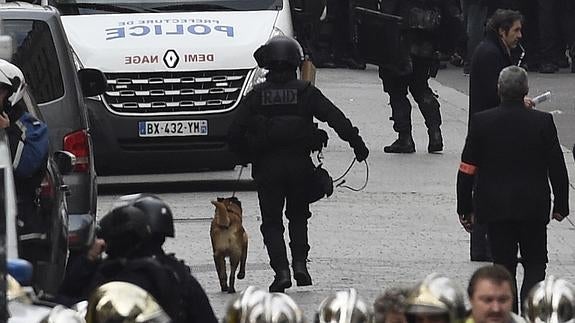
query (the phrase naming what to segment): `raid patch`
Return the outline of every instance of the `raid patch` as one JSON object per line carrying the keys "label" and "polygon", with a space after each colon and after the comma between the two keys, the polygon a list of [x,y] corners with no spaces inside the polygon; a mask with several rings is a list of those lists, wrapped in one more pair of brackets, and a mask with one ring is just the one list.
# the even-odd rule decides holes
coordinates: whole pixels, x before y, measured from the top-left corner
{"label": "raid patch", "polygon": [[296,104],[298,103],[297,94],[297,89],[271,89],[262,91],[262,105],[265,106],[275,105]]}

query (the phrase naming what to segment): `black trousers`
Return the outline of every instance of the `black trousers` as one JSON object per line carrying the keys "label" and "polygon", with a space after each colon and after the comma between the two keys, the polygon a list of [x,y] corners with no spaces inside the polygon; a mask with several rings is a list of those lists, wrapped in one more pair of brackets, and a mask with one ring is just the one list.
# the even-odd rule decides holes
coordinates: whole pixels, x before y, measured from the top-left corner
{"label": "black trousers", "polygon": [[285,214],[289,222],[288,226],[290,242],[289,244],[293,261],[306,261],[309,251],[307,222],[311,214],[307,200],[307,194],[308,180],[312,173],[314,166],[308,154],[301,154],[279,153],[266,156],[254,163],[253,176],[256,182],[262,221],[260,228],[270,260],[270,265],[274,271],[289,269],[287,254],[284,238],[283,211],[285,205]]}
{"label": "black trousers", "polygon": [[409,91],[412,95],[418,106],[425,120],[425,123],[428,129],[437,128],[441,125],[440,105],[435,95],[429,86],[428,81],[430,77],[430,70],[432,63],[432,59],[413,57],[413,72],[408,75],[398,75],[391,71],[380,68],[379,75],[382,81],[384,91],[389,94],[392,113],[393,127],[395,132],[411,132],[412,128],[411,119],[411,104],[407,96]]}
{"label": "black trousers", "polygon": [[539,31],[540,43],[540,52],[542,62],[554,62],[557,58],[565,55],[566,46],[572,48],[575,44],[575,21],[573,18],[575,11],[575,4],[569,0],[538,0],[539,23],[540,25]]}
{"label": "black trousers", "polygon": [[[517,254],[519,249],[521,256],[521,262],[524,269],[524,276],[520,294],[521,305],[523,303],[532,287],[537,283],[545,279],[546,265],[548,261],[547,250],[547,236],[546,223],[542,222],[508,221],[487,223],[490,246],[494,263],[501,265],[507,268],[514,279],[516,291],[517,287],[515,279],[516,275],[516,269],[518,261]],[[517,298],[514,303],[514,312],[518,312]]]}
{"label": "black trousers", "polygon": [[492,258],[491,253],[487,232],[487,225],[483,224],[475,223],[473,226],[473,230],[470,236],[470,257],[472,260],[482,258],[487,259]]}

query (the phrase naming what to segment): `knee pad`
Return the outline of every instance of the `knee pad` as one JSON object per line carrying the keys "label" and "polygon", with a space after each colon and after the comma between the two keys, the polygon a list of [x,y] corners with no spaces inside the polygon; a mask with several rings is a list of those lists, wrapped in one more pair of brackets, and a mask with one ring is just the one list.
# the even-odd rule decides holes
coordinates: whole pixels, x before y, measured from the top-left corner
{"label": "knee pad", "polygon": [[421,107],[439,108],[439,101],[438,103],[437,96],[430,90],[426,90],[421,92],[421,94],[414,94],[414,98],[418,105],[423,106]]}

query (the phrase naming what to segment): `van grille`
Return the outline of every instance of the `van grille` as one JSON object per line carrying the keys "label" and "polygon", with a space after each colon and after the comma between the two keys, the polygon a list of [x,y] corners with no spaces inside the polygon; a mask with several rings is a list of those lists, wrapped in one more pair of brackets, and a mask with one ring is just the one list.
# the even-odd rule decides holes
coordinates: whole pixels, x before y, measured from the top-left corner
{"label": "van grille", "polygon": [[249,70],[220,70],[216,71],[174,72],[126,73],[107,73],[107,90],[104,95],[105,102],[112,111],[124,114],[169,113],[179,112],[183,113],[224,111],[232,107],[239,99],[242,88],[246,81]]}

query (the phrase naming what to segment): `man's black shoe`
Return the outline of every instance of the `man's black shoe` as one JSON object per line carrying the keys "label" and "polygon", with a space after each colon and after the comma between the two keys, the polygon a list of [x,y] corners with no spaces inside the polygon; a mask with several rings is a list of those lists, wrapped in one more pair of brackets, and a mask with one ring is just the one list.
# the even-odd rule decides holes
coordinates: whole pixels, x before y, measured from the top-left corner
{"label": "man's black shoe", "polygon": [[350,57],[345,57],[337,60],[336,59],[336,64],[341,67],[345,68],[361,70],[365,70],[367,65],[363,62],[359,61],[354,58]]}
{"label": "man's black shoe", "polygon": [[568,56],[563,55],[559,57],[553,62],[559,67],[557,68],[567,68],[571,65],[569,65],[569,61],[567,57]]}
{"label": "man's black shoe", "polygon": [[275,275],[274,280],[270,286],[269,287],[269,292],[279,292],[283,293],[284,292],[286,288],[288,288],[292,286],[291,277],[289,269],[285,269],[287,270],[282,270],[277,272]]}
{"label": "man's black shoe", "polygon": [[550,74],[554,73],[558,71],[558,66],[553,63],[541,63],[539,67],[539,72],[541,73]]}
{"label": "man's black shoe", "polygon": [[434,153],[439,152],[443,150],[443,143],[442,136],[440,128],[435,128],[437,129],[429,129],[428,132],[429,137],[428,152],[430,153]]}
{"label": "man's black shoe", "polygon": [[398,139],[391,144],[392,145],[386,146],[384,148],[384,152],[389,153],[414,153],[415,151],[415,144],[412,137],[410,133],[408,134],[400,134]]}
{"label": "man's black shoe", "polygon": [[469,75],[470,73],[471,66],[469,62],[465,62],[463,68],[463,74],[465,75]]}
{"label": "man's black shoe", "polygon": [[308,286],[312,285],[312,279],[307,269],[306,262],[304,261],[294,261],[292,265],[295,281],[296,279],[297,286]]}

